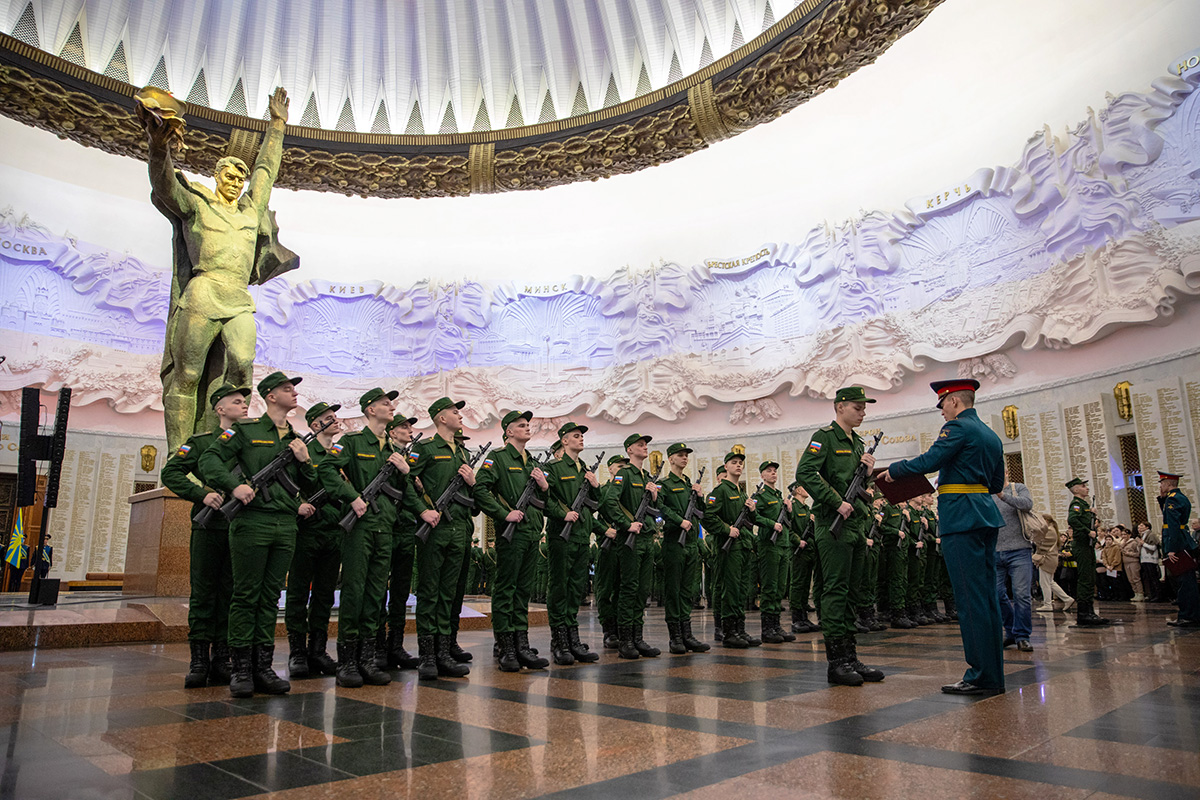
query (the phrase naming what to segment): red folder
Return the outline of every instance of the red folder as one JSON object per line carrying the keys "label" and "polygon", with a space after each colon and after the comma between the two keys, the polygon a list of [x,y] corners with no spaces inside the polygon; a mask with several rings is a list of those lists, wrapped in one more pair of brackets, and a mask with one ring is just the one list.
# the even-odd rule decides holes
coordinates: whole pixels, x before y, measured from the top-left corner
{"label": "red folder", "polygon": [[895,505],[935,491],[935,489],[924,475],[915,475],[898,478],[890,483],[881,476],[886,471],[886,467],[874,469],[873,474],[876,488],[880,490],[889,503]]}

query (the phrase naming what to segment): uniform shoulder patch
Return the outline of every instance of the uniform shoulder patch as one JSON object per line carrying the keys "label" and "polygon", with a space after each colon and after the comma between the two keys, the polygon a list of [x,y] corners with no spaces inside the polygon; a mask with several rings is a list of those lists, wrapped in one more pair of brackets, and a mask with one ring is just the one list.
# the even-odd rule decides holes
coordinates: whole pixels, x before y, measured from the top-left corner
{"label": "uniform shoulder patch", "polygon": [[334,455],[339,455],[344,449],[344,445],[340,442],[331,445],[330,452]]}
{"label": "uniform shoulder patch", "polygon": [[618,474],[613,478],[613,482],[617,484],[622,484],[624,480],[624,474]]}
{"label": "uniform shoulder patch", "polygon": [[183,444],[176,450],[175,456],[177,457],[185,455],[192,449],[191,445],[187,444]]}
{"label": "uniform shoulder patch", "polygon": [[219,441],[227,441],[231,439],[235,434],[235,430],[232,428],[228,428],[223,431],[219,437]]}
{"label": "uniform shoulder patch", "polygon": [[493,460],[489,458],[484,460],[481,468],[490,469],[494,464]]}
{"label": "uniform shoulder patch", "polygon": [[828,432],[833,430],[834,426],[830,424],[819,429],[819,430]]}
{"label": "uniform shoulder patch", "polygon": [[809,452],[815,453],[819,453],[822,448],[822,443],[814,439],[810,443],[807,448]]}

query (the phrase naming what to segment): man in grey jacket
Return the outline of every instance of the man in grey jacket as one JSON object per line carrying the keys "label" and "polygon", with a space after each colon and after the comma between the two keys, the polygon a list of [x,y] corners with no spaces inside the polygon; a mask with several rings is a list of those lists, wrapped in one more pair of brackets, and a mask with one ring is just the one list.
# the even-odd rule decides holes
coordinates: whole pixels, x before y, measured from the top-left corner
{"label": "man in grey jacket", "polygon": [[[1018,511],[1032,510],[1032,497],[1025,484],[1009,482],[1006,469],[1006,482],[1000,493],[993,496],[1005,524],[999,530],[996,548],[996,565],[997,587],[1005,635],[1004,644],[1006,648],[1015,644],[1019,650],[1028,652],[1033,650],[1029,640],[1032,628],[1032,610],[1033,546],[1025,537]],[[1012,598],[1008,594],[1007,585],[1011,580]]]}

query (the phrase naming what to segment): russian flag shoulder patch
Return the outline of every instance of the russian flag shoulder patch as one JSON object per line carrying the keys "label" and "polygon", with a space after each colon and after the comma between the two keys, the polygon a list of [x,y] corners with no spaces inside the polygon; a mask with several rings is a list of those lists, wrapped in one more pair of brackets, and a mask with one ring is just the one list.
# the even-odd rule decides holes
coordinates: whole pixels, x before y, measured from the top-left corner
{"label": "russian flag shoulder patch", "polygon": [[175,453],[176,457],[185,455],[192,449],[190,445],[186,444],[182,444]]}
{"label": "russian flag shoulder patch", "polygon": [[344,445],[340,442],[332,445],[330,451],[333,455],[337,455],[341,453],[344,449]]}
{"label": "russian flag shoulder patch", "polygon": [[232,428],[228,428],[223,431],[219,438],[219,441],[227,441],[231,439],[235,434],[235,430]]}

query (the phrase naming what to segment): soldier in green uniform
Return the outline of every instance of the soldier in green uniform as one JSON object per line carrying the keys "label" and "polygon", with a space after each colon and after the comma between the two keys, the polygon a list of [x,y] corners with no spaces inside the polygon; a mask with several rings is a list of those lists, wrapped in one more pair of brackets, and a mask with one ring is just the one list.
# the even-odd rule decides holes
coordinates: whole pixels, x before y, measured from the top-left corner
{"label": "soldier in green uniform", "polygon": [[[707,534],[715,537],[717,573],[716,601],[722,628],[721,642],[724,647],[744,649],[761,643],[760,639],[748,635],[745,630],[746,588],[745,571],[751,567],[748,557],[750,551],[745,540],[751,538],[755,502],[738,486],[746,460],[743,455],[731,452],[724,457],[724,471],[719,482],[706,498],[704,524]],[[743,507],[749,509],[748,522],[739,527],[735,524],[739,519]]]}
{"label": "soldier in green uniform", "polygon": [[[326,491],[325,500],[316,505],[315,513],[299,522],[296,547],[288,573],[285,618],[290,650],[288,668],[290,678],[303,678],[313,674],[336,675],[337,664],[326,654],[328,629],[341,562],[342,531],[338,525],[341,514],[340,504],[330,501]],[[307,445],[313,465],[319,465],[333,445],[333,437],[342,430],[336,414],[341,405],[318,402],[305,413],[306,422],[317,435]]]}
{"label": "soldier in green uniform", "polygon": [[665,525],[661,550],[663,582],[662,586],[666,622],[669,634],[669,651],[673,654],[708,651],[711,646],[696,639],[693,635],[691,625],[692,604],[699,592],[700,564],[700,550],[696,520],[683,518],[692,498],[697,497],[696,507],[703,510],[703,489],[684,473],[692,450],[682,443],[674,443],[667,448],[668,475],[660,482],[660,511]]}
{"label": "soldier in green uniform", "polygon": [[[452,647],[461,605],[457,590],[464,557],[472,538],[474,527],[472,516],[477,513],[473,498],[476,473],[468,464],[470,457],[456,435],[461,430],[463,401],[454,402],[443,396],[427,409],[436,429],[435,435],[416,443],[409,457],[411,483],[407,498],[411,511],[432,528],[426,542],[417,541],[417,593],[416,616],[419,658],[418,673],[421,680],[432,680],[438,677],[465,677],[470,668],[455,655]],[[460,493],[472,505],[469,509],[460,503],[451,503],[444,515],[434,510],[435,503],[456,475],[461,475],[465,484]]]}
{"label": "soldier in green uniform", "polygon": [[764,485],[756,498],[756,520],[758,545],[758,569],[761,587],[760,609],[762,637],[763,643],[781,643],[795,641],[795,636],[781,628],[782,601],[786,589],[785,568],[791,547],[789,533],[793,527],[791,517],[794,507],[790,492],[786,497],[777,488],[779,463],[765,460],[759,467],[760,477]]}
{"label": "soldier in green uniform", "polygon": [[[819,599],[828,665],[827,678],[833,684],[859,686],[865,681],[882,681],[883,672],[863,664],[857,659],[854,621],[865,555],[865,537],[870,517],[869,507],[859,498],[844,498],[860,462],[873,467],[875,458],[866,452],[864,443],[854,430],[865,418],[866,404],[873,402],[860,387],[846,387],[835,393],[835,421],[816,431],[802,455],[796,471],[796,480],[814,498],[813,512],[816,518],[815,532],[824,583],[822,595]],[[845,520],[837,539],[829,531],[837,514]]]}
{"label": "soldier in green uniform", "polygon": [[789,488],[792,498],[792,507],[790,539],[792,565],[789,590],[789,605],[791,612],[791,632],[796,634],[818,631],[821,627],[808,619],[808,604],[811,590],[819,598],[822,591],[822,582],[814,535],[815,525],[808,502],[809,496],[800,484],[793,482]]}
{"label": "soldier in green uniform", "polygon": [[[389,574],[380,613],[380,622],[375,634],[375,664],[380,669],[416,669],[420,661],[405,649],[403,641],[407,619],[407,601],[412,589],[416,552],[415,532],[418,523],[411,509],[411,502],[406,498],[405,502],[395,502],[396,524],[392,534],[392,546]],[[413,426],[418,418],[398,413],[387,424],[385,430],[392,449],[399,453],[409,446],[414,436]],[[414,481],[413,491],[419,493],[420,489]]]}
{"label": "soldier in green uniform", "polygon": [[[599,479],[581,460],[587,427],[568,421],[558,430],[559,442],[563,445],[562,455],[547,466],[546,475],[549,486],[546,509],[548,549],[548,613],[552,640],[551,647],[554,663],[561,665],[596,662],[600,657],[580,640],[578,629],[578,609],[586,590],[590,537],[599,525],[590,507],[586,504],[574,512],[571,507],[582,488],[586,486],[585,496],[598,506],[600,498]],[[569,522],[571,526],[567,540],[562,539],[562,532]]]}
{"label": "soldier in green uniform", "polygon": [[[635,515],[645,493],[649,492],[654,503],[658,495],[658,488],[643,465],[648,455],[648,447],[651,437],[635,433],[623,440],[629,463],[613,477],[614,489],[605,497],[604,513],[618,534],[612,547],[617,551],[618,656],[628,659],[657,656],[662,652],[644,641],[643,630],[646,596],[649,587],[652,564],[644,558],[646,546],[639,546],[639,540],[647,541],[651,535],[649,515],[645,522],[634,521]],[[633,548],[626,545],[629,535],[633,536]]]}
{"label": "soldier in green uniform", "polygon": [[[1182,556],[1190,555],[1195,556],[1197,544],[1187,528],[1192,508],[1189,498],[1179,489],[1181,474],[1158,471],[1159,487],[1158,501],[1162,514],[1162,550],[1167,561],[1174,565]],[[1166,623],[1171,627],[1186,628],[1200,627],[1200,590],[1198,590],[1196,568],[1174,575],[1178,605],[1177,618]]]}
{"label": "soldier in green uniform", "polygon": [[1075,556],[1078,577],[1076,591],[1077,615],[1076,625],[1082,627],[1102,627],[1110,624],[1109,619],[1098,616],[1094,610],[1094,602],[1096,574],[1095,551],[1096,532],[1099,522],[1088,501],[1089,492],[1088,481],[1075,477],[1064,485],[1075,496],[1069,507],[1067,522],[1073,537],[1072,551]]}
{"label": "soldier in green uniform", "polygon": [[624,453],[609,457],[607,464],[611,479],[600,488],[601,503],[597,515],[598,527],[604,531],[597,535],[598,551],[595,573],[595,599],[598,620],[601,624],[603,633],[603,646],[608,649],[617,649],[619,644],[618,625],[618,606],[619,570],[615,523],[608,515],[608,510],[615,507],[609,496],[619,491],[621,485],[613,480],[618,472],[629,462]]}
{"label": "soldier in green uniform", "polygon": [[399,392],[385,392],[377,387],[365,392],[359,400],[366,424],[361,431],[344,435],[317,465],[322,486],[332,499],[358,516],[354,529],[343,536],[342,559],[342,583],[339,611],[337,685],[356,689],[364,684],[383,685],[390,683],[391,677],[376,665],[376,633],[381,625],[381,611],[384,607],[393,546],[393,535],[399,519],[395,501],[383,492],[370,504],[360,495],[388,463],[395,468],[388,482],[402,498],[407,487],[408,461],[389,444],[386,427],[394,418],[394,401]]}
{"label": "soldier in green uniform", "polygon": [[[746,612],[758,610],[757,602],[759,587],[758,541],[752,528],[744,539],[743,544],[747,551],[745,555],[744,568],[742,573],[745,586],[744,596],[746,600]],[[741,487],[744,494],[749,496],[744,480]]]}
{"label": "soldier in green uniform", "polygon": [[961,681],[941,687],[944,693],[959,695],[996,694],[1004,691],[1003,656],[1003,630],[996,587],[995,554],[998,532],[1003,520],[991,495],[1000,492],[1004,484],[1003,446],[998,436],[982,422],[974,408],[977,381],[961,379],[931,383],[946,422],[930,450],[914,459],[897,461],[888,467],[885,480],[939,470],[938,490],[943,552],[957,599],[962,603],[959,624],[969,668]]}
{"label": "soldier in green uniform", "polygon": [[473,539],[468,558],[468,571],[466,587],[467,594],[476,595],[480,593],[480,551],[475,539]]}
{"label": "soldier in green uniform", "polygon": [[922,609],[935,623],[940,624],[950,621],[948,617],[942,614],[937,607],[941,586],[941,577],[944,571],[944,566],[937,529],[937,521],[932,509],[931,498],[927,495],[917,499],[918,507],[922,522],[922,537],[925,542],[927,563],[924,579],[924,589]]}
{"label": "soldier in green uniform", "polygon": [[[229,641],[233,663],[230,689],[232,697],[247,698],[256,691],[277,695],[289,691],[291,685],[272,670],[275,631],[279,597],[295,546],[302,498],[291,495],[278,483],[258,493],[246,480],[271,463],[284,448],[290,448],[294,459],[284,470],[303,493],[316,492],[318,480],[307,449],[286,418],[297,405],[295,385],[301,381],[275,371],[258,383],[258,391],[266,401],[266,414],[259,419],[245,420],[223,431],[199,459],[200,475],[208,485],[241,501],[244,507],[230,525],[229,540],[233,585],[229,616]],[[240,466],[241,476],[236,476],[230,465]]]}
{"label": "soldier in green uniform", "polygon": [[549,551],[544,530],[538,543],[536,563],[536,589],[533,602],[546,604],[548,596],[549,562]]}
{"label": "soldier in green uniform", "polygon": [[[532,503],[523,512],[515,507],[529,480],[534,480],[543,502],[548,482],[537,460],[525,450],[532,435],[530,424],[532,412],[510,411],[501,422],[507,445],[501,450],[492,452],[482,463],[476,485],[475,497],[480,509],[492,519],[496,527],[497,572],[495,577],[492,610],[494,635],[500,650],[499,669],[514,673],[522,668],[541,669],[549,665],[549,661],[530,651],[528,637],[528,607],[544,522],[543,513]],[[510,542],[502,535],[509,522],[517,523]]]}
{"label": "soldier in green uniform", "polygon": [[911,629],[918,626],[906,614],[908,560],[908,537],[901,508],[884,500],[875,515],[880,522],[881,548],[877,587],[878,601],[887,609],[881,616],[881,622],[887,622],[895,629]]}
{"label": "soldier in green uniform", "polygon": [[[856,631],[860,633],[886,630],[888,626],[875,618],[875,608],[878,579],[879,555],[882,548],[879,527],[874,517],[869,525],[866,540],[865,560],[859,594],[861,605],[857,608]],[[872,510],[878,500],[878,494],[873,490]]]}
{"label": "soldier in green uniform", "polygon": [[901,503],[901,512],[904,519],[904,526],[908,534],[908,547],[905,608],[907,617],[919,626],[932,624],[933,620],[924,614],[920,606],[920,601],[924,588],[924,574],[926,566],[925,545],[921,535],[922,529],[919,512],[916,508],[907,503]]}
{"label": "soldier in green uniform", "polygon": [[[228,640],[228,617],[232,586],[228,523],[223,515],[215,513],[206,529],[193,522],[190,539],[188,632],[191,658],[184,688],[202,688],[208,684],[227,685],[230,680],[230,658]],[[219,509],[225,500],[221,494],[206,487],[200,476],[198,465],[200,456],[213,445],[220,433],[247,416],[249,389],[223,384],[212,393],[210,402],[218,417],[217,430],[191,435],[161,469],[161,483],[180,497],[193,503],[192,517],[205,508]]]}

